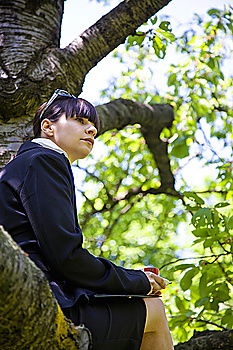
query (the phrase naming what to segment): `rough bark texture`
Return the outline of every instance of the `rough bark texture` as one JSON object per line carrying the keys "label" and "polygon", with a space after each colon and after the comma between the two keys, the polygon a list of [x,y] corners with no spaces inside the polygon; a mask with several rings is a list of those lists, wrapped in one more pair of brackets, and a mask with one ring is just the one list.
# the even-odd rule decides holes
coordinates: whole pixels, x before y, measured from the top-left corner
{"label": "rough bark texture", "polygon": [[[42,102],[46,101],[53,90],[57,88],[66,89],[77,95],[81,92],[85,76],[98,62],[126,39],[128,35],[133,34],[139,26],[172,0],[124,0],[114,9],[85,31],[64,49],[59,48],[60,34],[64,0],[0,0],[0,143],[1,166],[7,162],[22,142],[31,138],[31,119],[35,111]],[[35,349],[58,350],[87,349],[89,341],[89,332],[81,328],[76,328],[65,319],[49,288],[48,284],[43,274],[14,243],[8,234],[0,229],[0,277],[1,281],[0,298],[0,350],[18,350]],[[101,123],[100,133],[116,128],[118,130],[129,124],[139,123],[148,146],[152,153],[159,169],[162,184],[156,193],[174,193],[174,180],[170,167],[166,144],[159,137],[162,127],[170,127],[173,120],[173,111],[169,105],[155,105],[151,106],[120,99],[98,107]],[[232,347],[222,347],[222,335],[228,345],[232,340],[232,333],[223,331],[219,337],[219,347],[205,347],[207,343],[204,336],[176,346],[176,350],[187,349],[203,350],[232,349]],[[208,341],[213,344],[215,340]]]}
{"label": "rough bark texture", "polygon": [[99,61],[121,43],[143,23],[161,8],[168,4],[172,0],[126,0],[88,29],[63,50],[59,48],[59,42],[60,26],[62,18],[64,0],[42,0],[33,2],[32,0],[12,0],[8,2],[0,0],[0,21],[1,28],[0,39],[0,118],[5,120],[15,117],[23,117],[31,114],[48,96],[55,88],[67,89],[76,94],[81,92],[84,79],[89,70],[95,66]]}
{"label": "rough bark texture", "polygon": [[142,133],[149,148],[152,153],[158,168],[160,176],[160,191],[168,193],[175,194],[176,192],[174,188],[174,177],[171,170],[167,147],[167,143],[160,139],[160,134],[164,127],[171,127],[174,117],[173,108],[168,104],[162,104],[150,105],[128,100],[119,99],[113,101],[110,103],[96,107],[101,118],[101,128],[100,133],[103,133],[108,130],[115,128],[119,130],[125,127],[126,125],[138,123],[142,126]]}
{"label": "rough bark texture", "polygon": [[195,332],[194,336],[188,341],[184,343],[181,343],[175,346],[175,350],[232,350],[233,348],[233,333],[232,329],[227,331],[211,331]]}
{"label": "rough bark texture", "polygon": [[90,343],[90,336],[89,331],[82,327],[75,327],[71,322],[66,319],[51,292],[47,281],[44,275],[15,243],[0,225],[0,278],[1,282],[0,297],[0,350],[22,350],[26,349],[35,350],[43,349],[50,350],[79,350],[77,349],[87,350]]}

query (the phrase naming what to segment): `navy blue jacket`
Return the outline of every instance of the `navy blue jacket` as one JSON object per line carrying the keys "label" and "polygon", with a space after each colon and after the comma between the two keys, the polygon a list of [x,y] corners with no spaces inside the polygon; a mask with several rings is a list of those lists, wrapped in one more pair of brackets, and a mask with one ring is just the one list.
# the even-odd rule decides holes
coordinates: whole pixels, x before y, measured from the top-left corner
{"label": "navy blue jacket", "polygon": [[63,308],[73,306],[79,298],[88,298],[95,293],[116,294],[147,294],[150,289],[149,281],[142,271],[126,269],[115,265],[106,259],[95,257],[82,247],[83,237],[77,218],[74,183],[71,169],[68,159],[62,154],[27,140],[20,148],[15,158],[7,164],[1,173],[0,180],[0,223],[5,229],[45,274],[58,301]]}

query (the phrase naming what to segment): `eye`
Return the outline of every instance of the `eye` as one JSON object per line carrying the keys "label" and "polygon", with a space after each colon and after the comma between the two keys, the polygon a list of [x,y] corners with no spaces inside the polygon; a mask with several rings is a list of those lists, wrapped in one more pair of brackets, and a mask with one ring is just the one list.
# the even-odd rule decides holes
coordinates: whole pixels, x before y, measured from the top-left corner
{"label": "eye", "polygon": [[87,121],[87,119],[86,118],[78,117],[75,119],[78,120],[81,124],[85,125]]}

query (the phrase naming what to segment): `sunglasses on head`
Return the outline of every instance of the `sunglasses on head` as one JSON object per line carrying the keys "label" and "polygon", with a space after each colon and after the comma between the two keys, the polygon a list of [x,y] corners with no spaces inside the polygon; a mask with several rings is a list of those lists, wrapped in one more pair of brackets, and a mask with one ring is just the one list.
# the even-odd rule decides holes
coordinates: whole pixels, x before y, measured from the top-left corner
{"label": "sunglasses on head", "polygon": [[44,113],[48,108],[55,100],[56,98],[61,97],[66,97],[75,98],[77,97],[64,90],[58,89],[56,89],[51,97],[48,101],[43,109],[40,114],[40,120],[41,120]]}

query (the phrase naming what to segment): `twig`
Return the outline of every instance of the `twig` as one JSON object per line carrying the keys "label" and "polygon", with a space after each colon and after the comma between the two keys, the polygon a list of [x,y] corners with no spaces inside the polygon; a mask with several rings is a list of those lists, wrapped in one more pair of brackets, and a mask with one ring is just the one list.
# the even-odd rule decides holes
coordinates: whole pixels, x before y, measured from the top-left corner
{"label": "twig", "polygon": [[167,266],[172,265],[170,264],[174,264],[180,261],[188,260],[193,259],[203,259],[212,258],[214,257],[215,259],[217,255],[219,259],[220,256],[228,255],[232,253],[230,252],[226,253],[224,253],[216,255],[217,254],[206,256],[193,257],[185,258],[180,258],[178,259],[165,264],[160,267],[160,270]]}
{"label": "twig", "polygon": [[201,322],[207,324],[213,325],[223,330],[228,330],[228,329],[222,326],[210,321],[199,319],[191,318],[192,321]]}

